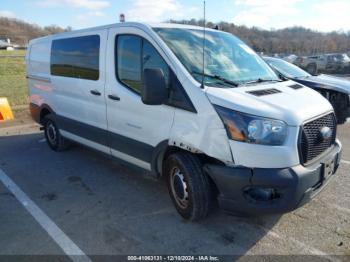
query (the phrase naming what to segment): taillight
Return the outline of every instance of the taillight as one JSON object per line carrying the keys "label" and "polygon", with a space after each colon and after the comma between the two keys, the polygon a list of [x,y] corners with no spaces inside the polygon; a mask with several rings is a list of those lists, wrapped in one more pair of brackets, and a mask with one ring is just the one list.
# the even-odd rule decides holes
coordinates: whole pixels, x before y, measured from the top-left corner
{"label": "taillight", "polygon": [[0,121],[4,120],[4,118],[2,114],[1,113],[0,111]]}

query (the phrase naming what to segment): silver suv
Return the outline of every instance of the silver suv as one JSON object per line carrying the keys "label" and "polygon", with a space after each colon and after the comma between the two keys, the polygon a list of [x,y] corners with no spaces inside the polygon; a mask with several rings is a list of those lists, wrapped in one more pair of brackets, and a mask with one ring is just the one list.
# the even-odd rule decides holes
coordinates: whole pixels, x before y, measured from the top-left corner
{"label": "silver suv", "polygon": [[350,69],[350,60],[349,56],[345,53],[340,54],[327,54],[311,56],[297,58],[294,63],[295,64],[304,69],[311,74],[315,75],[320,72],[335,73],[342,73]]}

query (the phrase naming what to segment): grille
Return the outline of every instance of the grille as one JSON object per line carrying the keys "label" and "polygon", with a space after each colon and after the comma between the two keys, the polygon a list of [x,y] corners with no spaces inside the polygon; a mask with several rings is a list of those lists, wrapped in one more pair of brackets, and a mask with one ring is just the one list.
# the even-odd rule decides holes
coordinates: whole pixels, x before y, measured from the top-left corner
{"label": "grille", "polygon": [[271,89],[267,89],[259,90],[251,91],[247,91],[247,93],[257,96],[271,95],[272,94],[281,93],[281,91],[277,89],[273,89],[275,88]]}
{"label": "grille", "polygon": [[[319,156],[328,149],[335,143],[336,135],[336,119],[334,113],[329,114],[322,117],[307,123],[302,126],[299,144],[299,149],[300,159],[302,164],[306,164],[314,159]],[[327,139],[323,139],[320,130],[324,127],[328,127],[331,129],[332,133],[331,137]]]}

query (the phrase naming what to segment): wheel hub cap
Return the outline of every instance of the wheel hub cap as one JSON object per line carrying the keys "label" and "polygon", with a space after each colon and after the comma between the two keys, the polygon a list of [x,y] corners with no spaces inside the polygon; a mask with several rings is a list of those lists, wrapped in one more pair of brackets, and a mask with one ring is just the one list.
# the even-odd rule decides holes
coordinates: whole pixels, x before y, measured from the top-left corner
{"label": "wheel hub cap", "polygon": [[52,144],[56,144],[57,135],[56,132],[55,125],[54,127],[53,123],[49,123],[49,125],[47,127],[47,131],[49,142]]}
{"label": "wheel hub cap", "polygon": [[171,187],[175,200],[180,207],[185,209],[188,205],[189,200],[188,197],[188,188],[184,176],[178,168],[174,168],[171,175]]}

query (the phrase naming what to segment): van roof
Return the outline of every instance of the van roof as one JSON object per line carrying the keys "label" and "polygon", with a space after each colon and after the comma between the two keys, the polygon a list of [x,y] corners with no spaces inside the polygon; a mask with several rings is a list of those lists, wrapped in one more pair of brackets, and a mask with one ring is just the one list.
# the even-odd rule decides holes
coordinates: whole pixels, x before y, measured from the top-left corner
{"label": "van roof", "polygon": [[[49,35],[31,40],[30,43],[36,42],[41,40],[53,38],[57,36],[59,37],[61,36],[68,35],[76,33],[82,33],[91,31],[96,30],[100,30],[107,29],[115,27],[137,27],[142,29],[161,28],[175,28],[192,29],[203,30],[203,27],[190,25],[181,24],[169,23],[150,23],[130,22],[125,22],[121,23],[117,23],[100,26],[87,28],[83,29],[75,30],[67,32],[58,33],[58,34]],[[206,28],[207,31],[217,31],[217,30],[209,28]]]}

